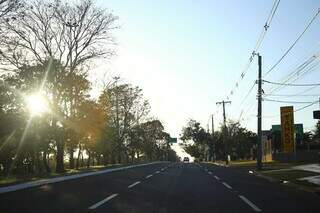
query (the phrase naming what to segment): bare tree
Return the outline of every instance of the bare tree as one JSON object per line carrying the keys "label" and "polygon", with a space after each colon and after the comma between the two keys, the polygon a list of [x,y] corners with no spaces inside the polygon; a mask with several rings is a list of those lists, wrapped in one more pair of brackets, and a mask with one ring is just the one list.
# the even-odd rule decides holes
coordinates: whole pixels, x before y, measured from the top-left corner
{"label": "bare tree", "polygon": [[53,58],[59,61],[65,69],[72,71],[77,67],[86,63],[91,60],[101,57],[108,57],[114,54],[112,46],[114,43],[111,31],[119,26],[116,25],[117,17],[105,10],[96,7],[91,0],[82,0],[76,5],[70,5],[57,0],[50,0],[46,1],[38,0],[32,0],[26,5],[23,11],[16,11],[14,15],[14,19],[8,22],[3,22],[1,27],[6,34],[2,37],[0,42],[2,53],[1,53],[9,64],[19,68],[23,65],[30,65],[36,63],[43,63],[49,58]]}
{"label": "bare tree", "polygon": [[[75,4],[71,4],[57,0],[31,0],[26,3],[23,10],[12,11],[12,19],[9,21],[4,20],[4,17],[0,17],[0,25],[2,33],[0,37],[0,54],[2,57],[2,64],[13,68],[12,71],[19,69],[22,67],[40,65],[47,66],[49,61],[53,61],[58,65],[59,69],[53,68],[50,69],[51,82],[50,86],[53,108],[65,118],[68,116],[63,109],[67,106],[67,101],[63,95],[67,92],[64,90],[74,91],[76,86],[73,81],[69,81],[68,85],[64,85],[65,80],[76,73],[84,75],[89,71],[84,67],[94,60],[103,57],[111,57],[114,53],[114,43],[112,33],[118,26],[116,24],[118,18],[108,11],[95,6],[92,0],[81,0]],[[56,170],[60,172],[64,170],[63,159],[65,143],[59,133],[58,128],[56,130],[57,166]],[[57,118],[53,118],[52,123],[53,128],[57,127],[57,123],[60,122]],[[71,96],[69,102],[70,103],[74,102],[76,96]],[[46,82],[46,87],[50,84]]]}
{"label": "bare tree", "polygon": [[5,21],[10,21],[7,19],[9,19],[8,15],[12,12],[18,8],[22,6],[22,4],[20,0],[0,0],[0,16],[1,18],[5,18]]}

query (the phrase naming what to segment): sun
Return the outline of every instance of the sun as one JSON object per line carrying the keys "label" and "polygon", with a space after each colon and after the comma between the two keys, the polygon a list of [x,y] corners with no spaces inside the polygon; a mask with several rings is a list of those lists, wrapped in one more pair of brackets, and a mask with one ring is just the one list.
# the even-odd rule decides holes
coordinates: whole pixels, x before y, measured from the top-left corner
{"label": "sun", "polygon": [[26,99],[27,108],[28,108],[32,116],[33,115],[40,115],[48,111],[48,104],[45,98],[40,94],[32,94],[26,97]]}

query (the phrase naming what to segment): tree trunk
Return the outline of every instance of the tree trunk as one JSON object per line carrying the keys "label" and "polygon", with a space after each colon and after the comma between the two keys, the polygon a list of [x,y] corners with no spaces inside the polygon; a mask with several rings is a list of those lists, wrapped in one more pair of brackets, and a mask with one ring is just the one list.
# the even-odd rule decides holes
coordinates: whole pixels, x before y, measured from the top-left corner
{"label": "tree trunk", "polygon": [[59,173],[65,172],[64,165],[64,143],[60,138],[57,142],[57,147],[56,164],[56,172]]}
{"label": "tree trunk", "polygon": [[42,159],[44,167],[46,171],[46,173],[51,173],[51,170],[48,164],[47,158],[47,154],[45,151],[42,156]]}
{"label": "tree trunk", "polygon": [[70,169],[74,169],[74,150],[71,148],[70,147],[69,154],[69,167]]}
{"label": "tree trunk", "polygon": [[80,160],[81,152],[81,144],[79,144],[79,148],[78,153],[76,164],[76,169],[79,169]]}
{"label": "tree trunk", "polygon": [[91,167],[90,166],[91,154],[89,151],[88,152],[87,150],[88,155],[87,164],[87,168]]}

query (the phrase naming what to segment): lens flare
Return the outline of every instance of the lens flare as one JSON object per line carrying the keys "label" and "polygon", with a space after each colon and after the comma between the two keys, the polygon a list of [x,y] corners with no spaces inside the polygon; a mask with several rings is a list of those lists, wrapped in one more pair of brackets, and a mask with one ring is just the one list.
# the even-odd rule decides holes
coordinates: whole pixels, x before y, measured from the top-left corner
{"label": "lens flare", "polygon": [[48,111],[48,104],[46,100],[42,95],[38,94],[33,94],[26,97],[26,99],[27,108],[28,108],[32,116],[33,115],[40,115]]}

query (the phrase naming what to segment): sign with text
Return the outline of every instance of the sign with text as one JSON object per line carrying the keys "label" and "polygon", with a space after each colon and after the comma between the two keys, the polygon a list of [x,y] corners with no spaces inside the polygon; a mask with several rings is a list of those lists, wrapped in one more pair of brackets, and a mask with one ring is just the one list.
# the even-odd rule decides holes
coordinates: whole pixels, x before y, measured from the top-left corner
{"label": "sign with text", "polygon": [[289,153],[294,152],[294,121],[293,106],[285,106],[287,107],[282,107],[280,108],[281,114],[281,138],[283,150],[283,152]]}

